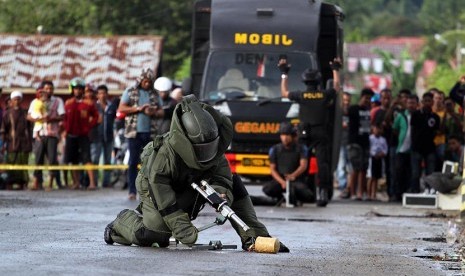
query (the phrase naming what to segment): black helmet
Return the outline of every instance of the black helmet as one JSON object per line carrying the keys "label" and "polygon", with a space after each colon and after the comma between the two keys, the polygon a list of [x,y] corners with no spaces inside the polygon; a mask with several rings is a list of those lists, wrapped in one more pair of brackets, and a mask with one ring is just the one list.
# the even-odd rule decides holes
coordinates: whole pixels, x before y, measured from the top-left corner
{"label": "black helmet", "polygon": [[314,84],[318,84],[320,83],[322,78],[321,73],[317,70],[307,68],[302,74],[301,77],[302,77],[302,81],[307,84],[307,83]]}
{"label": "black helmet", "polygon": [[281,124],[280,122],[279,134],[291,135],[295,135],[296,134],[296,130],[292,124],[288,122],[282,122]]}
{"label": "black helmet", "polygon": [[217,124],[211,115],[207,111],[203,109],[200,103],[196,100],[191,102],[183,109],[183,114],[181,117],[182,123],[186,132],[186,135],[192,144],[197,158],[199,162],[207,162],[211,160],[216,156],[218,149],[219,137]]}

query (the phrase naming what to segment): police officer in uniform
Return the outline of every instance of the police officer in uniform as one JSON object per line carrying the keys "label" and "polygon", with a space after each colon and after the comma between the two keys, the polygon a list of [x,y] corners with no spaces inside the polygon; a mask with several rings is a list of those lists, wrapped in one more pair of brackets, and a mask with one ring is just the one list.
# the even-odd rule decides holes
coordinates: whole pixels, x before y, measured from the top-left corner
{"label": "police officer in uniform", "polygon": [[[107,244],[118,243],[128,245],[151,246],[168,247],[170,235],[186,245],[192,245],[197,241],[198,231],[191,221],[195,219],[205,202],[202,196],[191,187],[191,183],[205,180],[220,194],[228,201],[230,207],[251,229],[246,232],[239,226],[232,221],[233,227],[241,238],[243,250],[249,250],[257,236],[269,236],[266,227],[258,221],[250,197],[239,177],[232,175],[226,158],[224,154],[232,139],[232,125],[229,119],[208,105],[199,102],[194,96],[190,95],[185,97],[175,108],[169,133],[159,136],[145,147],[141,156],[142,164],[136,180],[137,189],[141,201],[136,211],[127,209],[120,212],[116,219],[107,226],[104,232],[104,239]],[[289,252],[288,248],[281,243],[279,252]]]}
{"label": "police officer in uniform", "polygon": [[281,90],[281,96],[299,103],[299,117],[301,130],[300,137],[302,143],[309,146],[309,148],[315,148],[318,168],[318,175],[320,186],[319,193],[319,197],[317,201],[317,206],[324,207],[328,204],[329,198],[329,194],[332,189],[331,156],[331,149],[328,125],[331,125],[329,121],[330,115],[328,111],[328,107],[334,104],[337,92],[340,88],[339,70],[341,67],[340,59],[336,58],[330,63],[333,73],[334,88],[323,90],[321,88],[321,75],[319,71],[310,69],[306,69],[302,74],[302,80],[307,87],[305,91],[301,91],[289,92],[288,85],[288,74],[290,67],[285,58],[279,60],[278,67],[282,73]]}
{"label": "police officer in uniform", "polygon": [[299,143],[295,139],[297,134],[295,127],[288,122],[281,122],[279,131],[281,142],[271,147],[269,154],[271,175],[274,179],[263,186],[263,192],[268,196],[277,199],[279,201],[283,200],[283,193],[286,189],[286,181],[290,181],[290,203],[300,205],[305,202],[306,203],[314,202],[314,194],[305,182],[305,178],[308,165],[308,151],[306,146]]}

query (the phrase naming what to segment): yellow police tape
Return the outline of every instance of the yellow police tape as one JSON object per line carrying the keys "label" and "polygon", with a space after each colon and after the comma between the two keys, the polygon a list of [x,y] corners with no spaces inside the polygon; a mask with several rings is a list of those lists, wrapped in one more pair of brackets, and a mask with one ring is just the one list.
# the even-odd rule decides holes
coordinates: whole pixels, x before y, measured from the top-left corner
{"label": "yellow police tape", "polygon": [[0,164],[0,170],[116,170],[114,169],[121,170],[128,169],[128,165],[97,165],[93,164],[79,165],[16,165]]}
{"label": "yellow police tape", "polygon": [[463,221],[465,221],[465,185],[463,180],[460,187],[461,194],[461,198],[460,213],[460,219]]}
{"label": "yellow police tape", "polygon": [[[465,221],[465,167],[463,167],[462,170],[462,181],[460,187],[461,200],[460,211],[460,219],[461,221]],[[463,164],[465,164],[465,153],[463,156]]]}

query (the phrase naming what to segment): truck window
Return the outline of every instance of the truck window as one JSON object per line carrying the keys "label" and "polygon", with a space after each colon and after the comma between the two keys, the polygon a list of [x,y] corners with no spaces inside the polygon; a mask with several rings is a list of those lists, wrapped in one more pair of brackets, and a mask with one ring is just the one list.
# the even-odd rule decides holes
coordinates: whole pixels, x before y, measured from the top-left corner
{"label": "truck window", "polygon": [[[280,90],[281,74],[277,68],[279,58],[283,53],[240,52],[239,52],[223,51],[217,51],[211,53],[206,66],[204,89],[201,98],[211,100],[226,99],[230,95],[240,93],[249,100],[260,100],[270,98],[276,98],[280,97]],[[316,68],[316,62],[314,58],[307,53],[285,53],[289,62],[292,66],[289,76],[289,85],[290,91],[304,90],[305,86],[301,80],[301,73],[307,68]],[[212,71],[207,69],[212,67]]]}

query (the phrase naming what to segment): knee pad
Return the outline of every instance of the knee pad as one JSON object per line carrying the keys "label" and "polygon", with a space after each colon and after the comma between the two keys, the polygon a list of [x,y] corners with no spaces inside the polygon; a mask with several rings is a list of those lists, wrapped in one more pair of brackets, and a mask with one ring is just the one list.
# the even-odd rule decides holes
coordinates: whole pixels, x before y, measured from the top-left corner
{"label": "knee pad", "polygon": [[146,227],[141,228],[135,232],[135,236],[138,241],[140,246],[145,246],[147,247],[152,246],[153,243],[157,243],[160,247],[168,247],[169,245],[169,239],[171,235],[163,233],[159,233],[145,228]]}

